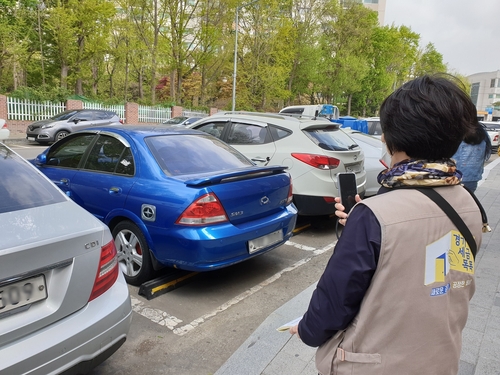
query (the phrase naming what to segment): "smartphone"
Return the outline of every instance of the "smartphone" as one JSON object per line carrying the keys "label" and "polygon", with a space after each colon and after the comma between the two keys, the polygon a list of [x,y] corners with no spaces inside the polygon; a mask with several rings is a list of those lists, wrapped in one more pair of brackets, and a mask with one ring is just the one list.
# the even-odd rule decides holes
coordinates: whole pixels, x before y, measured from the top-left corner
{"label": "smartphone", "polygon": [[349,172],[339,173],[338,172],[337,177],[339,194],[341,199],[341,203],[346,208],[344,212],[348,213],[356,203],[355,198],[357,191],[356,178],[355,173]]}

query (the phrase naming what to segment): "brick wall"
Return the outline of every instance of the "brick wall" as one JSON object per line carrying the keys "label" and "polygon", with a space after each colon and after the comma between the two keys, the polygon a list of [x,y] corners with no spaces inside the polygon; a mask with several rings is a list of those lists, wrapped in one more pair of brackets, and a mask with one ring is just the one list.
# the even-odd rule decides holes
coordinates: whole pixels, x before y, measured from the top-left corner
{"label": "brick wall", "polygon": [[172,107],[171,118],[182,116],[183,111],[182,107],[178,106],[174,106]]}
{"label": "brick wall", "polygon": [[139,122],[139,105],[136,103],[127,102],[125,105],[125,123],[128,124],[138,124]]}

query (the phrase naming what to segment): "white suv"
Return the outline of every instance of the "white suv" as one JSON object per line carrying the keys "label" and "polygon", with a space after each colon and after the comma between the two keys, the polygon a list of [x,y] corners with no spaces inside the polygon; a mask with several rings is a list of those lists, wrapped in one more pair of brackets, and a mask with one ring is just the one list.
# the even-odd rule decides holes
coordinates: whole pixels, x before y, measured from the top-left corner
{"label": "white suv", "polygon": [[333,123],[323,118],[298,118],[280,114],[249,112],[220,112],[197,122],[191,127],[211,134],[231,145],[258,165],[286,165],[292,177],[294,201],[300,215],[329,215],[335,212],[334,197],[338,196],[337,172],[352,172],[356,173],[358,193],[364,197],[366,178],[364,167],[364,153],[352,138],[340,129],[340,124]]}

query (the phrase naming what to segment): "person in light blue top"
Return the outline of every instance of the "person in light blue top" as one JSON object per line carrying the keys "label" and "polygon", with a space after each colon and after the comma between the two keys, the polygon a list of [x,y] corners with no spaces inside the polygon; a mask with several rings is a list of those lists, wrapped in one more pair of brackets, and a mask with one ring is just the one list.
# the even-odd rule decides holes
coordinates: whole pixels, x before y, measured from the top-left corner
{"label": "person in light blue top", "polygon": [[484,164],[489,158],[491,154],[491,142],[488,134],[482,125],[479,122],[475,132],[466,136],[460,145],[456,153],[452,157],[456,162],[457,169],[463,174],[462,183],[463,185],[473,192],[477,189],[478,181],[481,180],[484,169]]}

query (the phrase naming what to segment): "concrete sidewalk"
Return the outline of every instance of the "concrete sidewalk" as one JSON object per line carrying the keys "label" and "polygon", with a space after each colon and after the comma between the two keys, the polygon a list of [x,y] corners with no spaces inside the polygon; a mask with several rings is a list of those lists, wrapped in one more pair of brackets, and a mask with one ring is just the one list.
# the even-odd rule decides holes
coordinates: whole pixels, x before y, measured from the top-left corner
{"label": "concrete sidewalk", "polygon": [[[471,303],[468,321],[463,333],[463,345],[458,375],[500,375],[500,369],[500,212],[500,157],[486,166],[483,176],[476,193],[486,211],[492,232],[483,235],[482,245],[476,259],[476,291]],[[305,345],[296,336],[292,336],[287,332],[279,332],[275,329],[283,324],[296,318],[305,312],[316,284],[313,284],[270,315],[233,354],[214,375],[317,375],[314,361],[315,349]]]}

